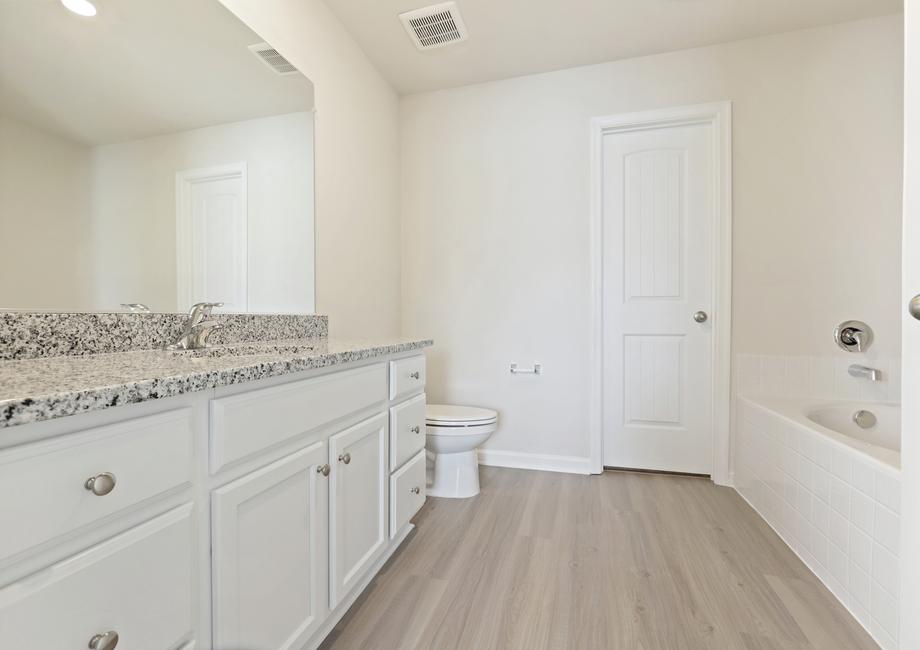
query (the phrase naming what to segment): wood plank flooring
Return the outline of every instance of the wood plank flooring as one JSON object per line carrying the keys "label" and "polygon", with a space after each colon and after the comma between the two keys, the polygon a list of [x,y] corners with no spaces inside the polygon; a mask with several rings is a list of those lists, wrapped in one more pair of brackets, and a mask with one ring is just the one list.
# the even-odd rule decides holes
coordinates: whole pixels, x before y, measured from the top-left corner
{"label": "wood plank flooring", "polygon": [[781,650],[854,650],[878,648],[869,636],[779,538],[733,490],[714,486],[708,479],[616,472],[593,477],[482,467],[482,494],[467,500],[430,499],[416,518],[417,528],[323,644],[323,649],[448,649]]}

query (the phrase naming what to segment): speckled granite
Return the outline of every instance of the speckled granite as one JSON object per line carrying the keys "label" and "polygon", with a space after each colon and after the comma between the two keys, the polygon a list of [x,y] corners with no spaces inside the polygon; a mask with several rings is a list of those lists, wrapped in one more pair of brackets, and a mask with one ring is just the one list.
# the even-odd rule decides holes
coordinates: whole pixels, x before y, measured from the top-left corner
{"label": "speckled granite", "polygon": [[392,354],[421,349],[433,344],[431,340],[400,339],[380,342],[370,341],[345,342],[321,338],[299,338],[270,342],[281,347],[259,355],[248,345],[245,356],[193,356],[159,350],[153,350],[78,356],[74,355],[5,361],[0,361],[0,428],[8,427],[197,391],[342,364]]}
{"label": "speckled granite", "polygon": [[[181,331],[186,315],[181,313],[73,313],[1,312],[0,317],[0,361],[69,355],[83,355],[159,349],[175,340]],[[215,313],[212,317],[225,325],[210,336],[212,344],[229,344],[241,342],[296,338],[324,337],[328,335],[328,317],[317,315],[274,314],[225,314]]]}

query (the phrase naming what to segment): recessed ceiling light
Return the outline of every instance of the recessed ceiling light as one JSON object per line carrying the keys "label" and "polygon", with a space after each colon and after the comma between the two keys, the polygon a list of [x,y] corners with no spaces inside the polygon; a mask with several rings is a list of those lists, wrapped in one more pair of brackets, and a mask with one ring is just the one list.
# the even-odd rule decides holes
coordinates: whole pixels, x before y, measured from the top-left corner
{"label": "recessed ceiling light", "polygon": [[88,0],[61,0],[62,4],[70,11],[81,16],[90,17],[97,15],[97,8]]}

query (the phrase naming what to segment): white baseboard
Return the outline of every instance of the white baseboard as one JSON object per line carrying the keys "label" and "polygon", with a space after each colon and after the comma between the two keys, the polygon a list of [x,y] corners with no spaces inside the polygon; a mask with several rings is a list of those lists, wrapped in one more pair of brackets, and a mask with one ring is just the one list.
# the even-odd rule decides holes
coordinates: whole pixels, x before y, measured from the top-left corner
{"label": "white baseboard", "polygon": [[533,470],[580,474],[590,474],[590,459],[581,457],[526,453],[502,450],[478,449],[478,458],[481,465]]}

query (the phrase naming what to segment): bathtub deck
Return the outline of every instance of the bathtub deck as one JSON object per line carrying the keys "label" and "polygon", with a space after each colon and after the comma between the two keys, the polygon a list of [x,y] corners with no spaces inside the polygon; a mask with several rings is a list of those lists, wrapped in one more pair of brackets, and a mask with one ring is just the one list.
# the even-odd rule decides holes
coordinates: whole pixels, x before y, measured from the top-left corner
{"label": "bathtub deck", "polygon": [[417,529],[331,634],[322,648],[425,649],[546,649],[736,650],[875,649],[872,639],[759,516],[732,489],[716,487],[706,479],[614,472],[593,477],[482,467],[482,495],[468,500],[430,499],[416,519]]}

